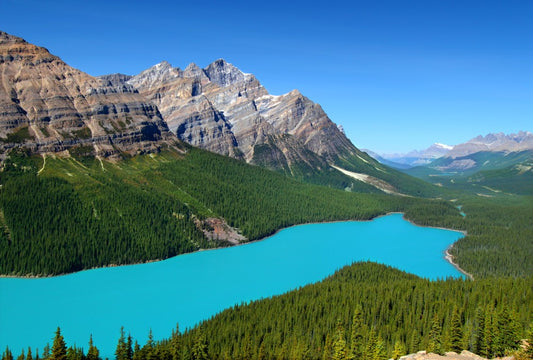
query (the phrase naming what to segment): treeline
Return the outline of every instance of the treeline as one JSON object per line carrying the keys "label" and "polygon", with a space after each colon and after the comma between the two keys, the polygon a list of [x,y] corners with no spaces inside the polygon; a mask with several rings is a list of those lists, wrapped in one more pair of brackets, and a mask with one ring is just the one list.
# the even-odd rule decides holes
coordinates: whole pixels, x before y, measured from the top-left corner
{"label": "treeline", "polygon": [[[155,341],[150,332],[147,343],[141,345],[121,330],[115,353],[116,360],[164,359],[169,360],[202,359],[344,359],[383,360],[422,350],[438,353],[467,349],[485,357],[501,356],[517,350],[523,339],[532,336],[526,331],[533,320],[533,278],[521,279],[503,278],[473,281],[461,279],[430,281],[375,263],[358,263],[342,269],[324,281],[275,297],[233,307],[182,333],[177,328],[167,340]],[[58,359],[79,360],[90,359],[80,348],[61,346],[61,351],[66,357],[55,357],[56,342],[63,343],[55,340],[52,348],[46,346],[39,359]],[[2,359],[11,359],[13,355],[7,350]],[[99,354],[94,349],[90,340],[89,352]],[[28,350],[25,356],[19,359],[28,359]]]}

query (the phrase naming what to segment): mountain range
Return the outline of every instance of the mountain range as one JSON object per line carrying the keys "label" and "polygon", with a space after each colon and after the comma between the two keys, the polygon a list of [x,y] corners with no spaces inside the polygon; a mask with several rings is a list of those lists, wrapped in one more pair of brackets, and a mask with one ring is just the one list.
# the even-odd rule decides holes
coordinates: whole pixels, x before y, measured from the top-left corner
{"label": "mountain range", "polygon": [[193,63],[183,69],[173,67],[167,62],[162,62],[134,76],[117,74],[94,77],[71,67],[45,49],[28,43],[23,39],[0,31],[0,71],[2,83],[0,94],[0,159],[5,159],[11,149],[22,148],[36,154],[84,155],[117,160],[138,154],[157,152],[164,148],[181,148],[182,142],[223,155],[238,159],[308,181],[364,191],[423,194],[427,186],[392,169],[386,167],[355,147],[340,128],[330,120],[321,107],[304,96],[297,90],[278,96],[271,95],[252,74],[245,73],[220,58],[203,69]]}

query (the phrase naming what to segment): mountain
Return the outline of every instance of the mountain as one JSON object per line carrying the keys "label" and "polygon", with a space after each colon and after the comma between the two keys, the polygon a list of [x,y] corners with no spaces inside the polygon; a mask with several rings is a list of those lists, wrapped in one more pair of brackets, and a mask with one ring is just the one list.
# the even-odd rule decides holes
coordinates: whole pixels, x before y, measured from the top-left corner
{"label": "mountain", "polygon": [[521,131],[515,134],[511,134],[507,135],[503,133],[490,133],[485,136],[480,135],[464,143],[454,146],[446,156],[454,159],[479,152],[517,152],[527,150],[533,150],[533,133],[526,131]]}
{"label": "mountain", "polygon": [[454,146],[446,155],[437,159],[426,165],[403,170],[406,173],[430,182],[451,187],[471,190],[478,194],[483,193],[491,195],[498,192],[503,192],[519,194],[533,194],[533,133],[522,131],[515,134],[506,135],[502,133],[490,134],[474,138],[465,143]]}
{"label": "mountain", "polygon": [[56,153],[75,148],[79,151],[99,156],[116,156],[122,153],[135,154],[141,152],[157,150],[162,144],[173,138],[157,107],[143,98],[131,85],[117,85],[110,81],[93,77],[69,66],[56,56],[50,54],[47,49],[30,44],[19,38],[0,31],[0,78],[2,85],[0,89],[0,158],[5,158],[6,152],[15,147],[24,147],[39,153],[52,152]]}
{"label": "mountain", "polygon": [[203,69],[192,63],[185,69],[174,68],[167,62],[162,62],[129,79],[126,84],[131,85],[149,100],[158,106],[171,131],[175,133],[180,139],[192,145],[211,151],[275,169],[280,169],[290,173],[300,164],[305,164],[324,168],[340,154],[356,154],[358,151],[339,128],[328,117],[319,105],[314,103],[296,90],[280,96],[272,96],[252,74],[244,73],[223,59],[219,59]]}
{"label": "mountain", "polygon": [[[448,152],[454,147],[439,143],[435,143],[431,145],[431,146],[424,150],[414,150],[409,152],[405,154],[381,154],[381,158],[392,163],[393,164],[388,165],[399,169],[406,168],[428,164],[435,159],[439,158],[448,154]],[[394,164],[399,164],[399,166],[395,166]]]}
{"label": "mountain", "polygon": [[321,107],[295,90],[280,96],[270,95],[255,77],[220,59],[202,69],[192,63],[183,70],[173,67],[167,62],[162,62],[134,76],[117,74],[94,77],[71,67],[45,49],[28,43],[22,39],[2,32],[0,38],[0,65],[2,85],[0,92],[0,160],[4,160],[13,149],[21,148],[34,154],[86,155],[101,158],[123,159],[136,154],[157,152],[166,147],[183,148],[181,140],[191,145],[281,172],[301,180],[354,191],[405,194],[421,196],[439,196],[441,191],[388,167],[382,165],[355,147],[345,135],[341,128],[331,121]]}

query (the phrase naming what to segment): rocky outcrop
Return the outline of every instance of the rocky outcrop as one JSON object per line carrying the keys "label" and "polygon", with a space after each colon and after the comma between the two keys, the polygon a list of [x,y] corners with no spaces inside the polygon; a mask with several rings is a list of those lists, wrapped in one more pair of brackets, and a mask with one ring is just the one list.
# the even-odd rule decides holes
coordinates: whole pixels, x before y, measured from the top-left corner
{"label": "rocky outcrop", "polygon": [[127,76],[115,75],[102,78],[95,78],[69,66],[43,48],[28,43],[19,38],[0,31],[0,153],[3,157],[9,149],[19,146],[27,147],[36,152],[53,152],[62,151],[78,144],[93,147],[93,155],[110,156],[124,152],[132,154],[139,152],[154,151],[165,141],[173,139],[157,107],[145,100],[132,85],[124,84]]}
{"label": "rocky outcrop", "polygon": [[[425,351],[420,351],[416,353],[407,355],[400,357],[400,360],[487,360],[487,359],[466,350],[464,350],[459,354],[452,352],[448,352],[443,355],[439,355],[434,353],[428,353]],[[514,357],[505,357],[499,359],[506,360],[512,360]]]}
{"label": "rocky outcrop", "polygon": [[182,140],[196,146],[212,151],[276,169],[284,169],[289,171],[293,164],[315,164],[319,162],[322,167],[327,166],[327,162],[342,153],[355,153],[355,148],[345,135],[327,116],[319,105],[314,103],[295,90],[287,94],[279,96],[269,95],[267,91],[253,75],[244,73],[230,63],[220,59],[203,69],[192,63],[184,70],[174,68],[166,62],[158,64],[127,81],[149,100],[157,104],[170,129]]}

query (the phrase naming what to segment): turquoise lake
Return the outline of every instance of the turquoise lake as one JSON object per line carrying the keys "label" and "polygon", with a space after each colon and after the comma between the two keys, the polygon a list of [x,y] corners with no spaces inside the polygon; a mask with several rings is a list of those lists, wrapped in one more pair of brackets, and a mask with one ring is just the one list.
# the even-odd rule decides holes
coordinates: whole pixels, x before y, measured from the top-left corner
{"label": "turquoise lake", "polygon": [[7,344],[16,355],[25,347],[39,348],[40,355],[44,345],[52,342],[55,330],[60,325],[68,346],[75,344],[87,350],[90,333],[103,357],[113,357],[121,326],[143,345],[151,328],[156,340],[168,337],[178,321],[181,330],[236,304],[279,294],[323,279],[342,267],[356,261],[369,260],[389,265],[431,279],[463,276],[444,259],[444,250],[463,236],[461,232],[416,226],[404,220],[401,214],[391,214],[371,221],[310,224],[287,228],[264,240],[240,246],[181,255],[164,261],[143,264],[91,270],[58,277],[38,279],[0,278],[0,350],[4,350]]}

